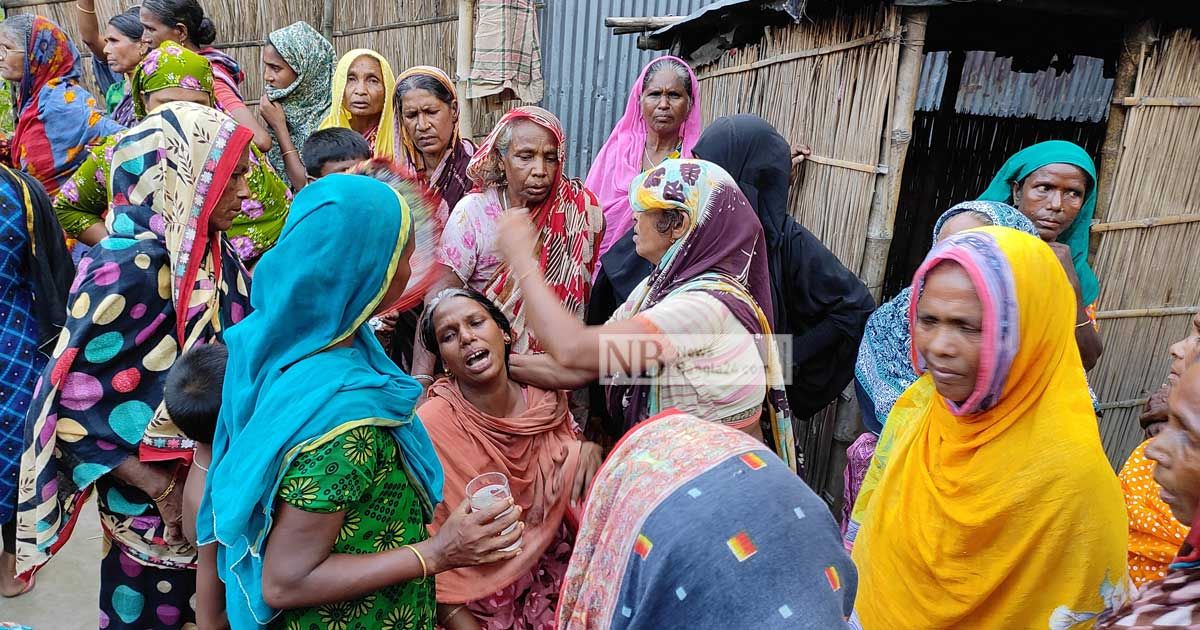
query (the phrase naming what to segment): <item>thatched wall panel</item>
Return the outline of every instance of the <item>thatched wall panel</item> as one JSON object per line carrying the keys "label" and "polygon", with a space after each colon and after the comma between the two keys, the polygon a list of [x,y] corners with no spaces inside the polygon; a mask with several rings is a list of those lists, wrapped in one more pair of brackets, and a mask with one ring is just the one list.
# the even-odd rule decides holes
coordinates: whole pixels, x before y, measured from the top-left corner
{"label": "thatched wall panel", "polygon": [[[1196,178],[1194,165],[1200,161],[1200,107],[1134,107],[1129,110],[1124,126],[1123,149],[1115,177],[1113,197],[1104,220],[1110,222],[1200,214],[1200,178]],[[1098,305],[1101,311],[1190,307],[1200,304],[1200,256],[1196,255],[1200,237],[1200,222],[1102,232],[1094,266],[1103,286]],[[1103,403],[1110,404],[1144,398],[1162,383],[1169,365],[1168,346],[1186,334],[1191,314],[1163,316],[1126,317],[1101,321],[1106,352],[1090,378]],[[1149,49],[1136,81],[1135,96],[1166,97],[1200,97],[1200,40],[1193,31],[1181,30],[1166,35]],[[1115,462],[1121,462],[1142,437],[1136,421],[1140,405],[1107,414],[1101,426],[1109,456]]]}
{"label": "thatched wall panel", "polygon": [[[715,63],[699,68],[705,122],[734,113],[753,112],[762,116],[793,144],[808,143],[815,155],[869,167],[885,161],[880,145],[896,75],[898,43],[895,38],[884,38],[861,45],[710,78],[704,75],[792,53],[837,45],[877,34],[897,33],[899,15],[893,6],[871,5],[852,13],[840,13],[801,25],[769,30],[760,42],[724,56]],[[809,161],[792,184],[790,213],[817,236],[852,270],[859,271],[864,249],[868,218],[878,174]]]}

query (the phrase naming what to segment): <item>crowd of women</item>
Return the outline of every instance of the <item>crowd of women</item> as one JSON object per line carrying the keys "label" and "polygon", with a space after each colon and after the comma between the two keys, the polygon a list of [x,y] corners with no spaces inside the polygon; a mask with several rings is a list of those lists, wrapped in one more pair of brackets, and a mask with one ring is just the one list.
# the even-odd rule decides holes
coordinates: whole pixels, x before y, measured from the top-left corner
{"label": "crowd of women", "polygon": [[[1200,625],[1200,554],[1193,529],[1200,483],[1200,315],[1187,339],[1172,347],[1171,376],[1145,410],[1147,437],[1117,479],[1104,457],[1086,373],[1102,354],[1094,310],[1100,287],[1086,260],[1097,178],[1092,158],[1071,142],[1047,141],[1014,154],[984,192],[943,214],[911,287],[878,309],[857,277],[787,212],[792,169],[806,157],[762,119],[744,114],[702,124],[700,84],[686,63],[669,55],[648,63],[633,86],[623,114],[583,181],[567,176],[565,130],[553,113],[531,105],[510,110],[478,145],[459,134],[459,96],[445,71],[420,65],[396,75],[384,55],[360,48],[335,59],[334,46],[303,21],[268,34],[262,57],[265,92],[256,114],[244,103],[239,65],[213,45],[217,31],[196,0],[150,0],[100,25],[92,0],[74,5],[104,99],[81,88],[80,54],[61,28],[45,17],[15,16],[0,22],[0,75],[15,85],[17,122],[0,175],[0,525],[0,596],[21,596],[76,531],[80,513],[94,496],[102,531],[99,628],[800,628],[1144,628]],[[801,425],[854,382],[867,432],[851,447],[842,524],[802,481]]]}

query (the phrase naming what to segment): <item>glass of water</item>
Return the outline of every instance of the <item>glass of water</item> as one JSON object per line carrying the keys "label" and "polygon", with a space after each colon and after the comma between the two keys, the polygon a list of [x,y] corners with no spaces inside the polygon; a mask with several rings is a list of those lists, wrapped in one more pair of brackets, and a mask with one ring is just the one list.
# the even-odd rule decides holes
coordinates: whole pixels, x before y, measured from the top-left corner
{"label": "glass of water", "polygon": [[[507,476],[499,472],[489,472],[479,475],[467,483],[466,490],[472,512],[485,509],[498,502],[507,500],[512,497]],[[501,551],[509,552],[520,548],[523,540],[519,540]],[[508,535],[517,528],[517,522],[503,531],[500,535]],[[503,512],[500,516],[508,515],[516,507],[514,506]]]}

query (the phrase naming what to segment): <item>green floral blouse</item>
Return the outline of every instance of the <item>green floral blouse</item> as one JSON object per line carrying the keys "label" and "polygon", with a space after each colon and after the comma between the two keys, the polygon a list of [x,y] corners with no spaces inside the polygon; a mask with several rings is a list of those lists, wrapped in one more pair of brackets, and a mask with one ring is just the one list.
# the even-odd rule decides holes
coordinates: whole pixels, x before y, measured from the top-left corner
{"label": "green floral blouse", "polygon": [[[291,190],[272,169],[266,159],[256,147],[251,153],[251,168],[246,178],[251,197],[242,203],[242,213],[237,216],[227,235],[238,256],[246,261],[254,260],[275,244],[282,230],[291,202]],[[93,148],[81,166],[63,186],[54,201],[54,210],[64,231],[71,237],[75,237],[94,224],[102,222],[111,198],[108,183],[113,151],[124,133],[109,137]]]}
{"label": "green floral blouse", "polygon": [[[332,549],[333,553],[368,554],[397,548],[425,540],[427,534],[419,498],[402,465],[400,451],[390,432],[383,427],[365,426],[351,429],[320,446],[297,456],[285,474],[278,494],[278,498],[305,511],[320,513],[345,512],[344,523]],[[388,587],[358,600],[310,608],[283,611],[270,626],[290,630],[432,630],[436,619],[434,580],[414,581]]]}

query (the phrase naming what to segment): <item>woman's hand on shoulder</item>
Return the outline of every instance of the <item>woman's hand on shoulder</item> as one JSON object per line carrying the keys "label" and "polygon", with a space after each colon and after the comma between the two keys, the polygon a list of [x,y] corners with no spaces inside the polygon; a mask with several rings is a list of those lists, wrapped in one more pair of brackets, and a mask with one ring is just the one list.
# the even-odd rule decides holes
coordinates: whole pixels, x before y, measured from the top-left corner
{"label": "woman's hand on shoulder", "polygon": [[580,503],[584,499],[592,481],[603,463],[604,456],[603,449],[600,445],[594,442],[584,442],[581,447],[579,464],[575,477],[572,495],[572,502]]}
{"label": "woman's hand on shoulder", "polygon": [[[431,575],[462,567],[483,565],[510,559],[522,553],[520,548],[510,551],[502,550],[521,540],[525,527],[524,523],[518,521],[522,514],[521,508],[509,502],[499,502],[485,509],[470,511],[469,499],[464,499],[450,514],[448,518],[429,543],[433,550],[429,559]],[[501,533],[515,523],[517,527],[506,536]],[[506,514],[510,507],[515,508]]]}

